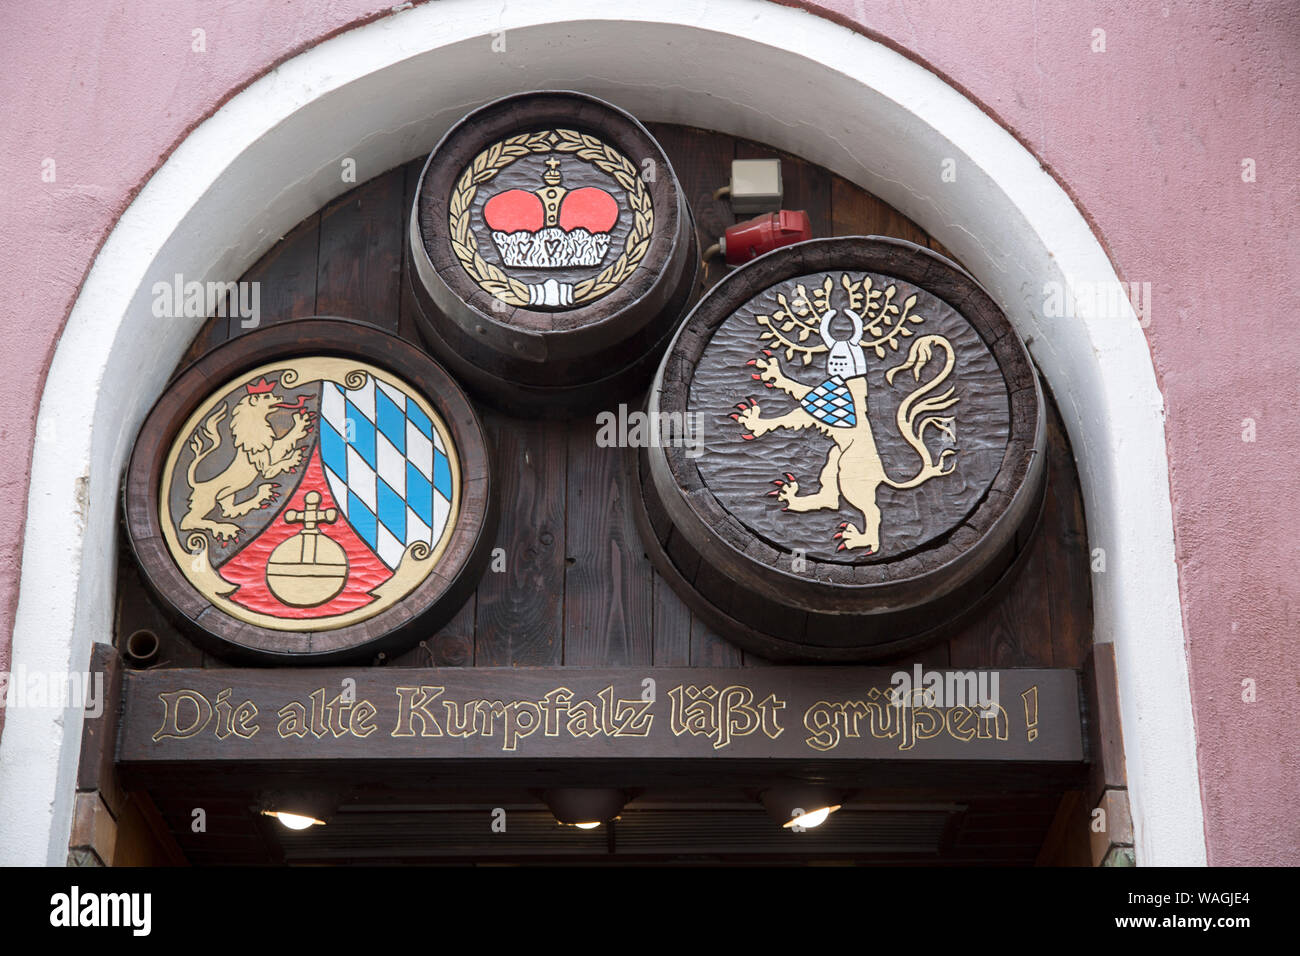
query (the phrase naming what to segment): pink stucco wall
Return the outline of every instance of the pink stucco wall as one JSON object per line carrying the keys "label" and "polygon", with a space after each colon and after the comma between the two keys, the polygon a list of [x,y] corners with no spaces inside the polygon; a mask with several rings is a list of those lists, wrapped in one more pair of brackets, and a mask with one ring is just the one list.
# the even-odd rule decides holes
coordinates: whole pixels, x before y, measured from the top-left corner
{"label": "pink stucco wall", "polygon": [[[1300,364],[1297,192],[1300,20],[1283,0],[1108,2],[1089,0],[912,0],[898,3],[827,0],[806,5],[902,50],[961,88],[1028,146],[1075,197],[1126,281],[1151,282],[1153,302],[1148,338],[1166,404],[1171,486],[1210,862],[1300,864],[1300,827],[1291,805],[1300,790],[1300,767],[1291,734],[1297,699],[1296,637],[1300,632],[1300,556],[1292,508],[1300,498],[1290,459],[1299,442]],[[390,4],[373,0],[122,3],[98,1],[56,18],[39,5],[12,5],[0,14],[0,63],[4,64],[0,152],[0,280],[6,293],[0,315],[7,373],[0,377],[0,489],[0,669],[6,668],[18,587],[28,471],[38,399],[57,338],[96,251],[133,195],[188,130],[271,65],[338,31],[387,13]],[[191,53],[191,30],[205,29],[208,53]],[[1245,677],[1258,682],[1257,702],[1241,701]],[[57,182],[42,182],[44,159],[56,160]],[[1244,158],[1255,160],[1257,181],[1241,181]],[[1105,30],[1106,52],[1090,51],[1096,28]],[[1255,422],[1255,442],[1242,441],[1244,419]]]}

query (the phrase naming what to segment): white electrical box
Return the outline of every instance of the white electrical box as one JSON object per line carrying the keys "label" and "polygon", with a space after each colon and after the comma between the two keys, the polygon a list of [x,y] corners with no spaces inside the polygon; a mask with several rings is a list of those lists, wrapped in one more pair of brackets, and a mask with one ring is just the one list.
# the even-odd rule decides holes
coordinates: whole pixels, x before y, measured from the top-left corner
{"label": "white electrical box", "polygon": [[783,194],[780,159],[744,159],[732,161],[729,196],[733,211],[738,215],[751,215],[780,210],[782,204]]}

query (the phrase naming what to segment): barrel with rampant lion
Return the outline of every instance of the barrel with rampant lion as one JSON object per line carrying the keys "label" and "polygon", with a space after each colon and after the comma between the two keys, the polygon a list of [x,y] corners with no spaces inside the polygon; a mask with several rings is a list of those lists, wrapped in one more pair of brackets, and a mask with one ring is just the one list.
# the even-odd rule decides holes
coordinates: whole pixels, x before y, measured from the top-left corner
{"label": "barrel with rampant lion", "polygon": [[771,659],[876,660],[895,656],[947,637],[1007,583],[1024,561],[1046,491],[1044,401],[1029,356],[1006,317],[975,280],[946,258],[900,239],[852,237],[805,242],[768,254],[734,273],[704,297],[682,326],[659,368],[647,409],[657,439],[640,452],[640,521],[653,561],[698,616],[735,643]]}
{"label": "barrel with rampant lion", "polygon": [[420,331],[429,349],[481,398],[513,414],[560,416],[644,390],[696,286],[697,246],[692,218],[666,155],[645,128],[627,113],[592,96],[566,92],[536,92],[505,97],[472,112],[446,134],[433,151],[420,179],[411,218],[409,292]]}

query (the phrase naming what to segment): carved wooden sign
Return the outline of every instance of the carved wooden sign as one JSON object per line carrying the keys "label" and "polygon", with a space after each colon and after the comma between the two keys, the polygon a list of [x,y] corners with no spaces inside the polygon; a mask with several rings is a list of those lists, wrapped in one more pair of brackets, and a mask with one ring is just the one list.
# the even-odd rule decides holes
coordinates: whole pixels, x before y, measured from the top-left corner
{"label": "carved wooden sign", "polygon": [[487,461],[481,432],[468,402],[444,372],[401,340],[357,323],[319,319],[285,324],[237,339],[203,357],[178,377],[145,422],[130,464],[126,489],[127,530],[147,581],[182,623],[221,653],[245,657],[324,661],[363,657],[401,643],[401,635],[450,615],[473,585],[488,537]]}
{"label": "carved wooden sign", "polygon": [[772,253],[733,274],[699,304],[666,357],[650,402],[652,416],[695,423],[703,449],[667,441],[643,454],[643,490],[649,534],[660,543],[657,562],[693,606],[732,639],[775,656],[871,660],[939,637],[1013,566],[1038,512],[1043,490],[1041,397],[1026,353],[1004,316],[974,280],[940,256],[901,240],[865,239],[816,240]]}
{"label": "carved wooden sign", "polygon": [[1071,670],[923,671],[919,666],[903,671],[881,668],[644,669],[320,669],[304,672],[197,669],[127,673],[118,761],[124,763],[361,758],[374,761],[474,757],[601,758],[819,758],[861,760],[1080,762],[1083,758],[1077,675]]}
{"label": "carved wooden sign", "polygon": [[643,388],[693,289],[697,255],[691,217],[666,156],[647,131],[631,116],[603,101],[578,93],[542,92],[505,97],[476,110],[451,129],[433,151],[422,175],[411,219],[412,288],[424,332],[436,354],[481,395],[515,413],[537,414],[609,396],[610,388]]}

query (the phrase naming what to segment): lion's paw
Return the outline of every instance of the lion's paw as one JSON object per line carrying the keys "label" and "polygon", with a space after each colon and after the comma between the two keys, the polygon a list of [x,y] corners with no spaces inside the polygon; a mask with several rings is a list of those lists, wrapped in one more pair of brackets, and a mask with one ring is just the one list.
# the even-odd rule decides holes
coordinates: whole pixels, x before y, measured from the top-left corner
{"label": "lion's paw", "polygon": [[835,532],[833,538],[841,540],[837,550],[855,550],[861,548],[868,548],[867,554],[875,553],[879,546],[878,539],[873,539],[847,522],[841,522],[839,531]]}
{"label": "lion's paw", "polygon": [[758,381],[762,381],[767,388],[772,388],[783,382],[787,381],[780,367],[779,359],[772,357],[771,351],[764,349],[764,356],[753,359],[745,364],[754,367],[757,371],[751,374],[751,378]]}
{"label": "lion's paw", "polygon": [[760,410],[756,401],[751,398],[736,404],[739,413],[733,413],[729,416],[741,425],[744,430],[741,437],[745,440],[751,440],[763,433],[766,429],[760,418]]}
{"label": "lion's paw", "polygon": [[768,492],[767,496],[776,497],[788,506],[783,510],[789,510],[788,505],[798,493],[799,486],[797,481],[791,473],[785,472],[782,478],[775,479],[772,483],[778,487],[772,491]]}

